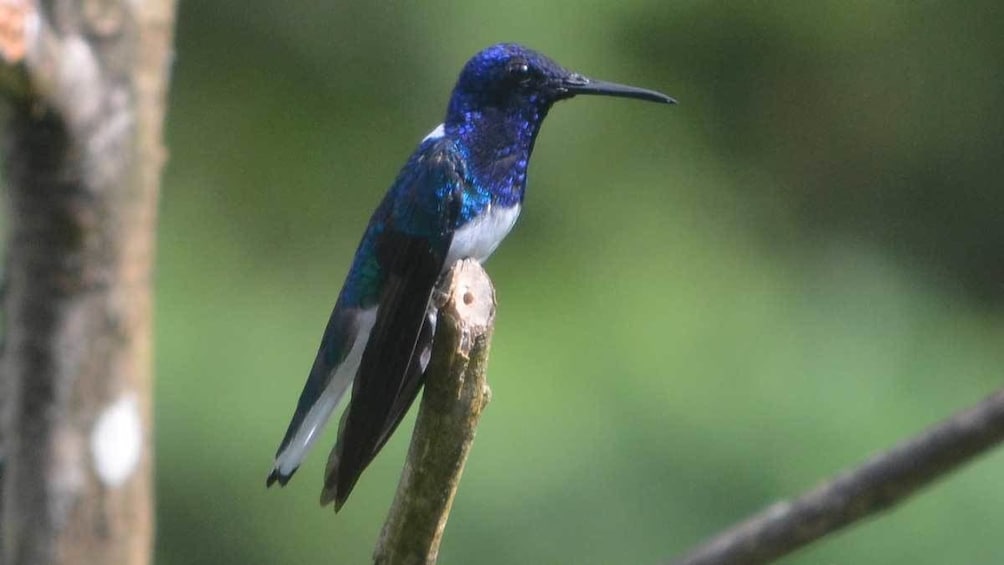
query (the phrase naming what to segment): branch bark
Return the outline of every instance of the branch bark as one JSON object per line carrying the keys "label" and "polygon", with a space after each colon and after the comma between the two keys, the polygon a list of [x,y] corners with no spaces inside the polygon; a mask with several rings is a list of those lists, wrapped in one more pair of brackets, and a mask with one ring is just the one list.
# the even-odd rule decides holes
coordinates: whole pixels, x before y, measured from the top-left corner
{"label": "branch bark", "polygon": [[0,372],[3,388],[3,452],[6,456],[2,488],[0,559],[5,564],[116,563],[131,565],[149,563],[153,537],[151,397],[152,302],[151,286],[159,180],[165,154],[161,141],[175,8],[173,0],[127,1],[9,0],[3,5],[21,20],[0,22],[1,88],[7,101],[2,162],[8,209],[7,263],[4,298],[5,344]]}
{"label": "branch bark", "polygon": [[386,520],[374,554],[374,562],[381,565],[432,564],[436,562],[443,533],[480,417],[490,398],[485,372],[494,320],[495,306],[494,289],[487,275],[476,261],[466,260],[456,264],[447,276],[448,285],[444,305],[440,307],[432,355],[426,375],[425,387],[407,459],[393,504]]}
{"label": "branch bark", "polygon": [[990,396],[975,406],[959,413],[898,445],[791,501],[780,502],[711,539],[678,561],[674,565],[749,565],[769,563],[843,527],[897,505],[922,488],[953,471],[1004,440],[1004,389]]}

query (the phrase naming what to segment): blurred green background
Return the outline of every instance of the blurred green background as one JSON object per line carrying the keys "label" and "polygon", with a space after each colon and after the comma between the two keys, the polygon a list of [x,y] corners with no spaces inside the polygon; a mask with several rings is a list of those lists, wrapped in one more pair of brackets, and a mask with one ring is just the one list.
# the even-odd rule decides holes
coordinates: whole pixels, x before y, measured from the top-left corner
{"label": "blurred green background", "polygon": [[[287,489],[266,491],[263,483],[367,217],[418,140],[440,122],[455,76],[469,55],[497,41],[520,41],[587,75],[667,91],[682,102],[674,108],[597,97],[559,104],[550,115],[537,144],[524,213],[515,231],[488,264],[501,302],[489,373],[495,397],[483,420],[442,547],[442,564],[655,563],[677,554],[712,533],[781,497],[792,495],[999,388],[1004,358],[1004,202],[999,175],[1004,145],[1004,3],[890,2],[452,2],[398,3],[220,0],[181,3],[167,137],[171,152],[162,204],[157,307],[157,562],[167,564],[363,563],[368,560],[396,486],[411,428],[410,418],[364,476],[341,515],[316,504],[333,425]],[[787,563],[945,564],[1003,562],[1004,452],[985,457],[904,507],[801,552]]]}

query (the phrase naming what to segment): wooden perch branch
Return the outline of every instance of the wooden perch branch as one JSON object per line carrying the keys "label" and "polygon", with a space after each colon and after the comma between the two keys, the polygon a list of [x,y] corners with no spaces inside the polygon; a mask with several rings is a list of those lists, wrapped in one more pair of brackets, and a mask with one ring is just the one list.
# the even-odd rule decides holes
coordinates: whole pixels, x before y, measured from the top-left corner
{"label": "wooden perch branch", "polygon": [[456,264],[446,278],[448,282],[444,305],[440,307],[432,355],[426,375],[425,387],[407,459],[395,498],[383,528],[374,556],[374,562],[381,565],[435,564],[440,542],[480,416],[490,398],[485,372],[494,320],[495,298],[491,282],[479,264],[471,259]]}
{"label": "wooden perch branch", "polygon": [[961,412],[820,486],[793,500],[778,503],[713,538],[678,561],[674,565],[749,565],[769,563],[845,526],[890,508],[1004,440],[1004,389],[992,395],[970,409]]}
{"label": "wooden perch branch", "polygon": [[2,452],[3,456],[0,561],[7,565],[101,563],[138,565],[150,562],[153,534],[151,398],[152,380],[152,274],[160,172],[166,157],[161,141],[173,28],[174,0],[129,1],[4,0],[0,15],[0,92],[7,103],[2,154],[8,229],[4,297],[4,347],[0,373],[3,396]]}

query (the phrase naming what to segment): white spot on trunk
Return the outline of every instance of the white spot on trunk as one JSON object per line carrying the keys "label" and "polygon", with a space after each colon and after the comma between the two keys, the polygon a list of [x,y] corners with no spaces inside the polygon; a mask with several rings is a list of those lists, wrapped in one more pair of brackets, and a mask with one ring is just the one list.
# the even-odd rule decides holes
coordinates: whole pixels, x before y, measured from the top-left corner
{"label": "white spot on trunk", "polygon": [[77,131],[86,126],[91,126],[101,117],[103,96],[105,84],[102,82],[101,67],[90,45],[78,35],[68,35],[62,39],[57,61],[58,65],[52,92],[58,100],[58,107],[64,114],[71,127]]}
{"label": "white spot on trunk", "polygon": [[139,462],[142,449],[142,425],[137,403],[134,395],[125,395],[106,408],[99,418],[92,431],[90,445],[96,473],[100,480],[108,487],[117,487],[124,483],[134,472]]}

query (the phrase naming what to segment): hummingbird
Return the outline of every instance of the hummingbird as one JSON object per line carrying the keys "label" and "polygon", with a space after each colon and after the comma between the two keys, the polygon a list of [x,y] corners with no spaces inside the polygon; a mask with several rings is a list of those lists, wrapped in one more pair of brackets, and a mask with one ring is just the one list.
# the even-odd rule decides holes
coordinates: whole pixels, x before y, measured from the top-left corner
{"label": "hummingbird", "polygon": [[656,91],[592,79],[568,70],[542,54],[518,44],[502,42],[480,51],[465,64],[451,94],[444,121],[419,143],[370,219],[329,319],[291,421],[277,451],[266,485],[288,483],[351,384],[351,399],[342,416],[337,441],[329,457],[321,498],[322,506],[333,502],[336,513],[342,507],[360,476],[394,432],[421,389],[431,350],[437,314],[432,298],[438,280],[458,260],[472,258],[483,263],[515,225],[524,198],[528,164],[542,122],[554,103],[580,95],[614,96],[671,104],[676,100]]}

